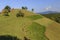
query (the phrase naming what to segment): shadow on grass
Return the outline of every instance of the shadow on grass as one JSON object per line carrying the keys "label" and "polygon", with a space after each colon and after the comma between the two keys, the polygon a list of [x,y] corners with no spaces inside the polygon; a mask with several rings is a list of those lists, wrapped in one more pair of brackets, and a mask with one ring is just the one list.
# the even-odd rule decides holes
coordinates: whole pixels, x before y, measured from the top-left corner
{"label": "shadow on grass", "polygon": [[0,40],[22,40],[18,38],[13,36],[7,35],[1,35],[0,38]]}

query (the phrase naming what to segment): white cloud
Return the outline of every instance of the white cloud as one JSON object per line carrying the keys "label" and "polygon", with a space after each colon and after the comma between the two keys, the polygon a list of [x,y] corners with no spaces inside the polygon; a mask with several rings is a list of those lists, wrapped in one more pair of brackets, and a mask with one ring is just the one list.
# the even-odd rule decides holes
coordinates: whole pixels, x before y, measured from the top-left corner
{"label": "white cloud", "polygon": [[45,10],[49,10],[53,7],[49,6],[45,8]]}

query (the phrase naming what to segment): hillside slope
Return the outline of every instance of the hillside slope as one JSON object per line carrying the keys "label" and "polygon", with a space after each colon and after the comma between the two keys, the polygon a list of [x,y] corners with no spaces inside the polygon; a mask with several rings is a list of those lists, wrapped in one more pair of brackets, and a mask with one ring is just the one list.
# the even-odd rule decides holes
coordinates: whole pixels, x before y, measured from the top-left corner
{"label": "hillside slope", "polygon": [[60,23],[60,13],[50,13],[48,14],[40,14],[42,15],[55,21],[59,23]]}
{"label": "hillside slope", "polygon": [[[20,39],[24,40],[24,37],[26,37],[31,40],[60,40],[60,24],[56,23],[56,22],[49,19],[41,15],[32,13],[32,12],[25,10],[19,10],[15,9],[17,10],[13,10],[8,14],[11,16],[2,16],[4,15],[0,14],[0,35],[10,35],[18,37]],[[17,19],[16,15],[18,12],[19,11],[20,11],[24,13],[26,15],[23,17],[18,17]]]}
{"label": "hillside slope", "polygon": [[[0,15],[0,35],[12,35],[12,36],[15,36],[18,37],[20,39],[24,40],[24,37],[27,37],[28,39],[30,39],[30,40],[48,40],[44,33],[45,33],[45,31],[46,29],[45,29],[45,26],[41,25],[35,22],[32,21],[42,18],[40,15],[34,14],[30,12],[25,10],[25,12],[24,12],[24,10],[20,10],[23,11],[25,15],[24,17],[18,17],[17,19],[16,14],[18,12],[18,10],[14,10],[14,11],[9,13],[10,16],[4,16],[2,14]],[[30,16],[29,18],[28,16]],[[27,12],[25,13],[25,12]],[[38,17],[40,17],[38,18]],[[33,14],[33,15],[32,14]],[[32,17],[31,17],[32,16]],[[35,18],[36,17],[36,18]]]}
{"label": "hillside slope", "polygon": [[46,28],[46,33],[45,31],[46,36],[50,39],[48,40],[60,40],[60,24],[59,24],[56,22],[44,17],[45,18],[42,18],[34,21],[36,22],[40,24],[40,25],[44,25]]}

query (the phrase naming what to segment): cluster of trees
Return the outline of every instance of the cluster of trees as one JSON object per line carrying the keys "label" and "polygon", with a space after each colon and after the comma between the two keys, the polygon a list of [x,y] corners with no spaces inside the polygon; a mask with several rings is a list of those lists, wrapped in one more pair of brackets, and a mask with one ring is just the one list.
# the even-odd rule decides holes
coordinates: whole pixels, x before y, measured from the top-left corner
{"label": "cluster of trees", "polygon": [[60,17],[58,17],[54,20],[59,23],[60,23]]}
{"label": "cluster of trees", "polygon": [[3,15],[5,16],[9,16],[8,12],[9,13],[11,9],[9,6],[6,6],[3,10]]}
{"label": "cluster of trees", "polygon": [[[11,11],[11,7],[10,6],[6,6],[3,10],[2,12],[4,16],[9,16],[9,12]],[[24,17],[24,12],[23,14],[20,10],[16,15],[16,17]],[[27,10],[29,8],[26,7],[22,7],[22,9]],[[34,11],[34,9],[31,10]]]}
{"label": "cluster of trees", "polygon": [[[29,9],[26,7],[22,7],[22,9],[27,9],[25,10]],[[33,12],[34,10],[32,7],[31,11]]]}
{"label": "cluster of trees", "polygon": [[23,14],[20,10],[16,15],[16,17],[24,17],[24,12]]}
{"label": "cluster of trees", "polygon": [[26,7],[22,7],[22,9],[27,9],[25,10],[29,9]]}
{"label": "cluster of trees", "polygon": [[[11,7],[10,6],[6,6],[3,10],[3,15],[5,16],[9,16],[9,12],[11,11]],[[24,12],[23,14],[20,10],[16,15],[16,17],[24,17]]]}
{"label": "cluster of trees", "polygon": [[55,21],[58,23],[60,23],[60,13],[50,13],[48,14],[40,14],[42,15]]}

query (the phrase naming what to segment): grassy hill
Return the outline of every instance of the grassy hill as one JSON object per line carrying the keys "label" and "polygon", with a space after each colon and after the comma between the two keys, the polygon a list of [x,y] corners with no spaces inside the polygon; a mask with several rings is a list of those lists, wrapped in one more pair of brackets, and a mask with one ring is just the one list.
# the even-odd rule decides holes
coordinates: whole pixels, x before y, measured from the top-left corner
{"label": "grassy hill", "polygon": [[[15,10],[10,10],[12,11],[8,14],[11,16],[2,16],[4,15],[0,14],[0,35],[10,35],[18,37],[20,39],[24,40],[24,37],[26,37],[31,40],[58,40],[56,39],[60,40],[59,36],[60,38],[60,32],[59,34],[60,29],[58,28],[60,28],[60,24],[56,23],[56,22],[49,19],[43,16],[38,14],[34,14],[34,13],[26,10],[22,10],[14,9]],[[25,16],[23,17],[18,17],[17,19],[16,14],[17,12],[18,14],[18,10],[19,11],[23,12]],[[55,27],[55,25],[56,25],[56,26]],[[53,34],[52,35],[52,33],[53,33]],[[55,38],[54,39],[54,37],[55,37]]]}
{"label": "grassy hill", "polygon": [[35,22],[32,21],[35,20],[42,18],[42,16],[35,14],[31,12],[24,10],[20,10],[26,15],[23,17],[18,17],[17,19],[16,14],[19,10],[15,9],[16,10],[12,10],[9,14],[9,16],[2,16],[4,15],[0,14],[0,35],[10,35],[18,37],[20,39],[24,40],[24,37],[26,37],[31,40],[48,40],[44,33],[45,33],[45,29],[46,30],[44,25],[41,25]]}
{"label": "grassy hill", "polygon": [[44,18],[35,20],[35,22],[41,25],[44,25],[46,28],[46,33],[45,31],[46,36],[50,39],[48,40],[60,40],[60,24],[58,24],[58,23],[47,18],[43,17]]}
{"label": "grassy hill", "polygon": [[60,13],[51,13],[47,14],[42,14],[42,15],[55,21],[59,23],[60,23],[60,19],[59,16],[60,18]]}

